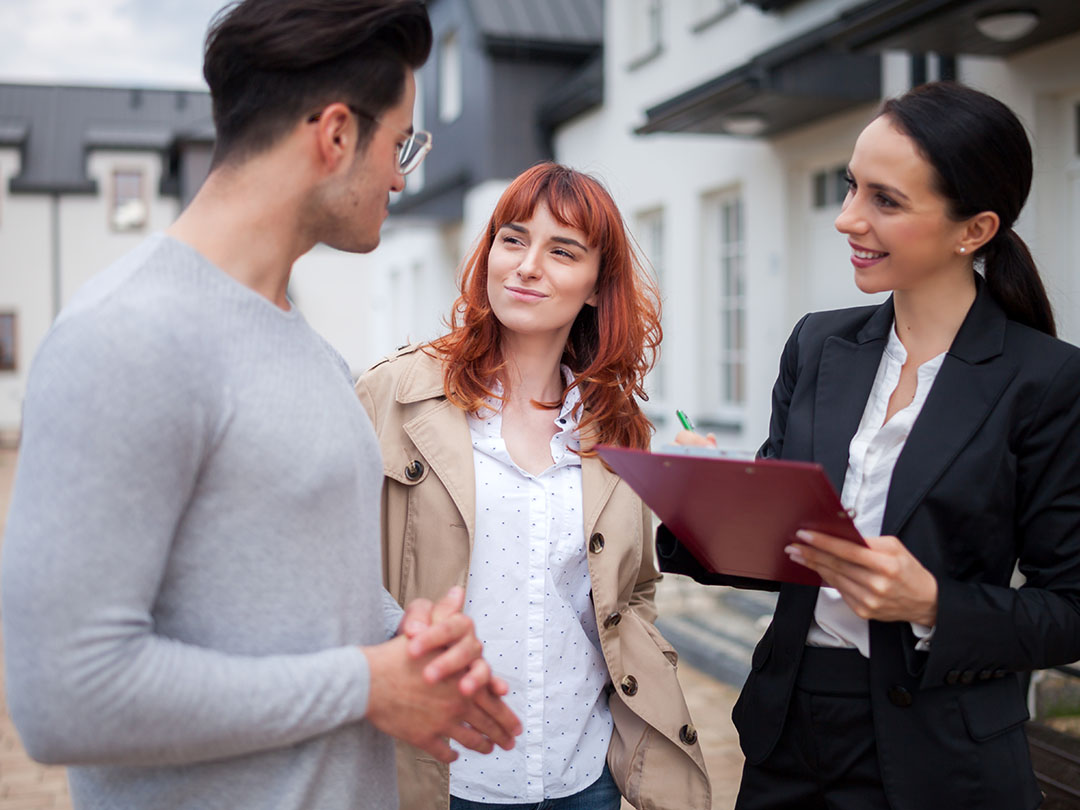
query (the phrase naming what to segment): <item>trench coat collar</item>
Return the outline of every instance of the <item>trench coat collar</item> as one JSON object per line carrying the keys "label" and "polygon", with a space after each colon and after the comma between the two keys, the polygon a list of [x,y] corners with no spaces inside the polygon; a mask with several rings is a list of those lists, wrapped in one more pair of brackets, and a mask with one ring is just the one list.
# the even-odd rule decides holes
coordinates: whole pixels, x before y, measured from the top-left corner
{"label": "trench coat collar", "polygon": [[402,404],[413,404],[431,400],[431,406],[420,409],[419,413],[403,424],[403,429],[448,492],[465,524],[471,546],[475,532],[475,476],[472,461],[473,449],[465,413],[446,398],[443,386],[443,362],[438,358],[425,353],[422,348],[415,352],[414,361],[408,364],[399,381],[395,395],[396,400]]}
{"label": "trench coat collar", "polygon": [[[449,492],[465,523],[471,543],[475,528],[475,475],[472,460],[473,449],[465,413],[445,399],[443,380],[443,361],[420,350],[416,351],[415,360],[401,376],[395,395],[398,403],[407,404],[437,399],[442,400],[432,408],[405,423],[404,428]],[[602,512],[620,479],[595,456],[585,456],[581,458],[585,537],[591,535]],[[582,436],[580,443],[583,450],[589,450],[596,442]]]}
{"label": "trench coat collar", "polygon": [[395,395],[398,402],[402,404],[409,404],[444,395],[443,378],[443,362],[438,357],[428,354],[424,345],[415,349],[415,361],[410,363],[400,378]]}

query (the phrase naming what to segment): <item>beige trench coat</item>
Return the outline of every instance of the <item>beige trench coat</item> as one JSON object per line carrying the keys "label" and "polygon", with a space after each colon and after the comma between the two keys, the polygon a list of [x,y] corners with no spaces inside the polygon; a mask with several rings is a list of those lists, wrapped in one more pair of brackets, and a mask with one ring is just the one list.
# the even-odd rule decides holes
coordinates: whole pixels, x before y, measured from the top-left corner
{"label": "beige trench coat", "polygon": [[[623,795],[639,810],[708,810],[711,806],[711,788],[696,733],[676,675],[677,654],[655,628],[654,590],[659,574],[654,563],[651,516],[631,489],[594,457],[582,459],[584,514],[593,600],[602,649],[612,683],[609,703],[615,726],[607,757],[610,770]],[[472,445],[466,415],[444,397],[442,363],[411,346],[371,368],[357,383],[357,393],[371,418],[380,441],[385,474],[382,501],[383,576],[389,592],[403,605],[418,597],[437,598],[454,585],[466,585],[474,530],[475,482]],[[402,810],[434,810],[448,807],[449,769],[422,751],[399,742],[398,771]]]}

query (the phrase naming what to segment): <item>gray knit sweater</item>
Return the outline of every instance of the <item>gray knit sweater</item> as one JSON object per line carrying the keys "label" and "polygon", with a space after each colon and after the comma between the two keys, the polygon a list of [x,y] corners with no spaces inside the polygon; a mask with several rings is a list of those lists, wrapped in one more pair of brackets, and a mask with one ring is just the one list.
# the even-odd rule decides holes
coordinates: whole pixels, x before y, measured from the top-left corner
{"label": "gray knit sweater", "polygon": [[68,764],[76,808],[188,808],[354,810],[397,806],[392,742],[364,720],[370,677],[361,646],[390,637],[401,613],[381,587],[378,530],[382,469],[376,437],[353,392],[346,366],[295,310],[285,313],[174,239],[158,234],[87,284],[56,322],[34,362],[25,399],[22,442],[2,561],[3,624],[10,712],[28,750],[37,760]]}

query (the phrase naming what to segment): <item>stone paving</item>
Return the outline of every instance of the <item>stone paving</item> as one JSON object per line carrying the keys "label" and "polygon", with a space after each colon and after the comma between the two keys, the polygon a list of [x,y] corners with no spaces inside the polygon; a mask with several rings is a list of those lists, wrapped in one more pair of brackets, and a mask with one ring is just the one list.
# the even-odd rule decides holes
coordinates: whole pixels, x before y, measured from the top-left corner
{"label": "stone paving", "polygon": [[[685,665],[680,665],[680,676],[699,735],[699,739],[713,783],[714,800],[712,808],[687,808],[687,810],[729,810],[733,807],[742,765],[742,756],[729,717],[737,690]],[[4,695],[0,689],[0,810],[72,810],[64,768],[40,765],[30,760],[24,752],[8,715]],[[0,537],[7,512],[16,455],[12,450],[0,449]],[[0,688],[3,684],[3,675],[0,669]],[[665,601],[660,593],[661,607]]]}

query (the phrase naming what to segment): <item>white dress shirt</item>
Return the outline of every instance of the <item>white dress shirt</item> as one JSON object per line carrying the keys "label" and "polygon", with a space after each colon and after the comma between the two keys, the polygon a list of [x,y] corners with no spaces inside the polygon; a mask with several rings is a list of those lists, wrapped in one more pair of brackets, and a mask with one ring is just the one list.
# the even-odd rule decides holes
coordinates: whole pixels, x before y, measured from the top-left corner
{"label": "white dress shirt", "polygon": [[[885,422],[889,400],[897,385],[902,367],[907,359],[907,351],[896,334],[893,323],[859,427],[849,446],[848,462],[841,499],[843,506],[854,513],[854,525],[864,537],[879,536],[894,468],[914,424],[928,396],[945,357],[945,351],[918,367],[916,392],[910,404],[895,413],[889,421]],[[834,588],[822,587],[819,592],[812,623],[805,642],[811,647],[857,648],[864,657],[870,656],[869,625],[852,611]],[[912,623],[912,628],[919,640],[915,649],[929,649],[931,628]]]}
{"label": "white dress shirt", "polygon": [[493,409],[482,418],[469,417],[476,482],[476,518],[465,609],[474,622],[492,670],[510,684],[507,702],[525,726],[513,750],[481,755],[454,744],[460,756],[450,768],[450,793],[458,798],[496,803],[529,803],[572,795],[591,785],[602,773],[613,726],[605,690],[609,677],[601,650],[592,601],[584,531],[581,462],[577,454],[577,421],[572,412],[580,397],[576,388],[570,390],[555,421],[559,429],[550,442],[553,465],[535,477],[515,465],[501,435],[501,414]]}

